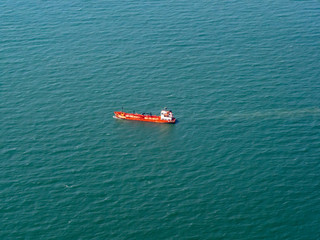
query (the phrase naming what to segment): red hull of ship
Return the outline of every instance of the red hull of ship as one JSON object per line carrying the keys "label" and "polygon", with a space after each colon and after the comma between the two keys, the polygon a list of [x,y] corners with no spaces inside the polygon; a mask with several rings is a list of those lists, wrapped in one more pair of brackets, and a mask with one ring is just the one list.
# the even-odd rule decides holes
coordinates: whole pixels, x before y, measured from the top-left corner
{"label": "red hull of ship", "polygon": [[163,123],[175,123],[176,119],[174,118],[171,120],[162,120],[160,116],[150,115],[139,114],[120,112],[114,112],[116,118],[121,119],[127,120],[142,121],[146,122]]}

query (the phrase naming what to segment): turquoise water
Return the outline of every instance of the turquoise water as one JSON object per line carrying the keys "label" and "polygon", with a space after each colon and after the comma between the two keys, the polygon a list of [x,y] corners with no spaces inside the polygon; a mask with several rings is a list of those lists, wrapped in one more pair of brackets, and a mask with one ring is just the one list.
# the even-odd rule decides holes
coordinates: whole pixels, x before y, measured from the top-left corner
{"label": "turquoise water", "polygon": [[[169,1],[78,1],[13,1],[5,0],[0,2],[0,70],[1,98],[0,153],[0,239],[320,239],[320,1],[234,1]],[[175,126],[117,120],[112,118],[114,110],[158,113],[165,106],[172,110],[179,122]]]}

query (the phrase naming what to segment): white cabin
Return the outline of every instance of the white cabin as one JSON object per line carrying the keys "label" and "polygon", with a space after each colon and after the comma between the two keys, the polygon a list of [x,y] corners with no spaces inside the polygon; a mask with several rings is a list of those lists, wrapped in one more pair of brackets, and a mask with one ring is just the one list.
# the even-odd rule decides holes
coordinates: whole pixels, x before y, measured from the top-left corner
{"label": "white cabin", "polygon": [[165,120],[172,121],[173,119],[173,115],[171,109],[169,112],[165,107],[165,109],[161,111],[161,120]]}

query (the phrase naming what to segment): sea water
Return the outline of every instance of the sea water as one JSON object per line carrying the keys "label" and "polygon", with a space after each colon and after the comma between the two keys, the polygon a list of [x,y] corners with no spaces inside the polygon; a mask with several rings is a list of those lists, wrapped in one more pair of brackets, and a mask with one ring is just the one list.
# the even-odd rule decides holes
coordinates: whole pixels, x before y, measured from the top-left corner
{"label": "sea water", "polygon": [[[242,1],[173,0],[117,1],[43,1],[1,0],[0,5],[0,85],[1,89],[0,164],[0,239],[320,239],[320,4],[317,0]],[[113,111],[120,111],[123,107],[126,112],[151,112],[158,115],[164,106],[172,110],[178,121],[174,126],[112,119]]]}

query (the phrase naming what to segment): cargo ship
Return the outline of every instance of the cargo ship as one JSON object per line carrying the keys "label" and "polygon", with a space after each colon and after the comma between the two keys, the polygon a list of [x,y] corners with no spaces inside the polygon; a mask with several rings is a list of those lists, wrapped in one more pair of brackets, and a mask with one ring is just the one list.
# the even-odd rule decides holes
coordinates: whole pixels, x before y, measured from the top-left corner
{"label": "cargo ship", "polygon": [[140,114],[136,113],[127,113],[122,110],[123,111],[115,111],[114,114],[115,114],[114,118],[128,120],[141,121],[159,123],[170,123],[172,124],[176,122],[176,120],[173,116],[173,114],[171,110],[167,110],[167,108],[165,108],[161,111],[160,116],[144,113]]}

